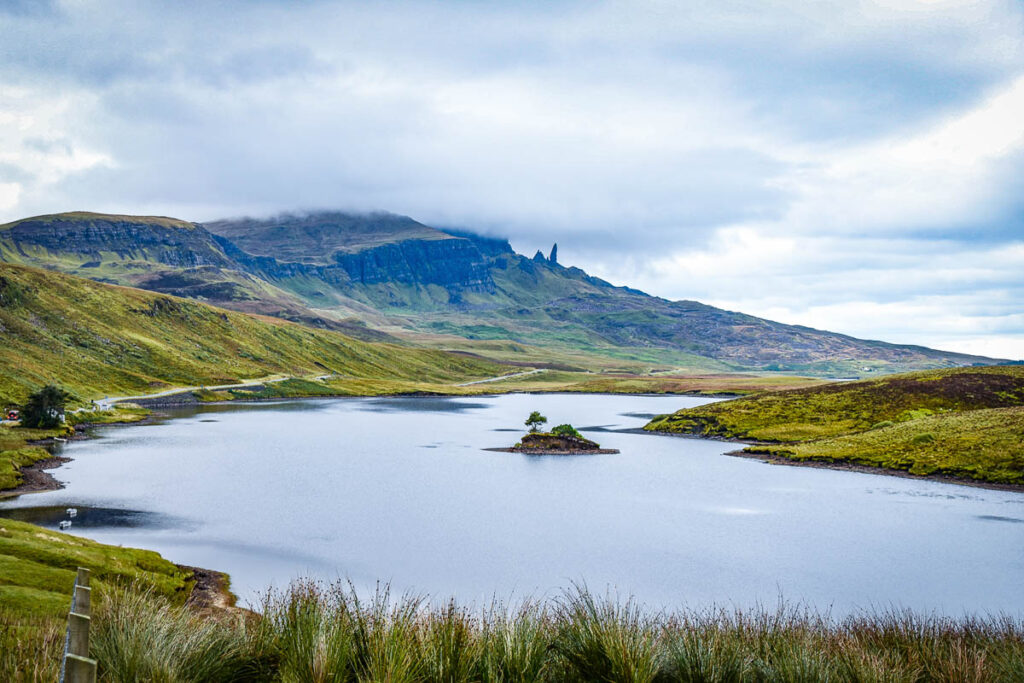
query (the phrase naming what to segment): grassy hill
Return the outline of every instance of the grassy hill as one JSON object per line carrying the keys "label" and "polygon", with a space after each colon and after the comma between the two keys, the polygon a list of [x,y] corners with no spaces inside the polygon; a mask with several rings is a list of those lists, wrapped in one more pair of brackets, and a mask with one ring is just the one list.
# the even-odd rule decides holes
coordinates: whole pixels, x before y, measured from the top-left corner
{"label": "grassy hill", "polygon": [[748,447],[747,452],[774,456],[796,461],[842,463],[899,470],[922,476],[940,475],[998,483],[1024,485],[1024,406],[936,414],[905,422],[887,425],[854,434],[780,446]]}
{"label": "grassy hill", "polygon": [[0,264],[0,324],[5,342],[0,349],[0,402],[20,402],[34,389],[48,383],[60,383],[83,400],[107,395],[143,393],[177,385],[224,384],[246,378],[259,378],[271,375],[312,375],[331,374],[354,378],[450,383],[501,374],[503,367],[482,359],[430,350],[364,342],[329,330],[318,330],[275,318],[246,315],[179,298],[100,283],[31,268]]}
{"label": "grassy hill", "polygon": [[190,575],[152,551],[109,546],[76,536],[42,529],[34,525],[0,517],[0,612],[14,610],[39,616],[61,617],[66,615],[77,566],[89,568],[93,573],[93,586],[100,592],[113,585],[142,584],[163,595],[173,598],[180,604],[187,598],[192,586]]}
{"label": "grassy hill", "polygon": [[745,450],[800,461],[843,462],[901,470],[917,474],[944,474],[1001,483],[1024,483],[1024,365],[939,370],[897,375],[871,380],[770,392],[685,410],[653,419],[646,430],[781,443],[785,445],[759,445]]}

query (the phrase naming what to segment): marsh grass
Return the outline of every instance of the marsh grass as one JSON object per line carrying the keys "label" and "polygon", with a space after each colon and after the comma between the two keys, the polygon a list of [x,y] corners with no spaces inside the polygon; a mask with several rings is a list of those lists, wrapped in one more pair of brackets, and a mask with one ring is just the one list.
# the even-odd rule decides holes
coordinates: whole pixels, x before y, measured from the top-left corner
{"label": "marsh grass", "polygon": [[[296,583],[285,590],[267,594],[261,607],[262,616],[241,612],[205,620],[143,588],[113,591],[96,613],[92,653],[100,662],[100,681],[284,681],[298,683],[337,683],[378,681],[423,683],[568,681],[734,683],[837,681],[842,683],[1007,682],[1024,680],[1024,630],[1020,621],[1005,617],[952,619],[901,612],[865,614],[838,621],[802,608],[783,605],[775,609],[650,612],[632,601],[597,596],[577,586],[552,603],[492,604],[480,610],[412,595],[393,596],[385,584],[367,597],[348,584]],[[3,680],[47,680],[53,669],[63,632],[49,624],[38,639],[19,638],[19,629],[32,625],[0,616],[0,673],[23,672]]]}
{"label": "marsh grass", "polygon": [[121,683],[144,681],[172,683],[188,681],[225,681],[248,680],[258,673],[262,658],[258,640],[241,618],[224,620],[204,619],[185,609],[174,606],[148,589],[135,588],[111,590],[94,615],[90,644],[90,655],[99,661],[99,680]]}
{"label": "marsh grass", "polygon": [[64,644],[64,623],[60,620],[46,617],[28,616],[0,608],[0,680],[13,683],[46,682],[57,680],[59,669],[59,660]]}

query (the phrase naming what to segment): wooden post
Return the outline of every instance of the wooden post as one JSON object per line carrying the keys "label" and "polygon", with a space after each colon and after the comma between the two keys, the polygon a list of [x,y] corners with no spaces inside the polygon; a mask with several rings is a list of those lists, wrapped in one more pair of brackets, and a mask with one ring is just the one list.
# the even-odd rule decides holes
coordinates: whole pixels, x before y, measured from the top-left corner
{"label": "wooden post", "polygon": [[65,656],[65,670],[64,683],[96,683],[96,669],[97,665],[96,661],[88,658],[71,654]]}
{"label": "wooden post", "polygon": [[85,587],[81,585],[76,585],[74,589],[74,600],[73,611],[82,615],[91,616],[91,588]]}
{"label": "wooden post", "polygon": [[85,587],[89,587],[90,570],[86,568],[79,567],[77,570],[76,581],[76,585]]}
{"label": "wooden post", "polygon": [[68,623],[68,641],[67,654],[71,654],[83,657],[88,657],[89,651],[89,629],[91,620],[89,616],[73,612],[69,614]]}
{"label": "wooden post", "polygon": [[61,683],[95,683],[97,674],[97,661],[89,658],[89,630],[91,619],[91,589],[89,585],[89,569],[79,567],[77,572],[68,619],[64,652],[59,679]]}

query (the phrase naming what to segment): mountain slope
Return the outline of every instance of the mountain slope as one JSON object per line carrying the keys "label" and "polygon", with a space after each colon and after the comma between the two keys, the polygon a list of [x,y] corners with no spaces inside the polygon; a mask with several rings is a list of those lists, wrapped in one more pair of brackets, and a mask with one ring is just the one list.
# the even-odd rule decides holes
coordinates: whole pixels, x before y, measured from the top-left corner
{"label": "mountain slope", "polygon": [[[895,345],[774,322],[689,301],[669,301],[625,287],[616,287],[577,268],[567,268],[539,253],[531,259],[514,252],[506,241],[453,230],[439,230],[396,215],[325,212],[252,219],[223,220],[202,225],[164,218],[111,216],[77,213],[32,218],[0,226],[0,259],[201,299],[238,310],[267,313],[324,327],[336,327],[368,339],[385,331],[412,342],[484,353],[496,343],[510,349],[523,344],[544,348],[555,358],[599,358],[624,363],[631,368],[718,371],[748,369],[850,374],[867,370],[892,371],[994,362],[989,359],[910,346]],[[501,358],[515,360],[511,350]]]}
{"label": "mountain slope", "polygon": [[0,402],[19,402],[38,386],[57,381],[84,399],[115,393],[144,393],[170,385],[220,384],[275,374],[299,375],[332,374],[353,378],[453,382],[502,374],[504,368],[483,360],[432,350],[363,342],[330,330],[315,329],[275,318],[253,316],[219,309],[202,303],[20,266],[0,264],[0,328],[5,342],[0,348]]}
{"label": "mountain slope", "polygon": [[299,298],[248,272],[226,253],[215,237],[200,225],[168,217],[107,215],[87,212],[73,212],[24,219],[0,226],[0,261],[57,270],[103,282],[130,286],[198,299],[245,312],[260,313],[344,332],[362,339],[384,341],[390,338],[353,321],[341,321],[316,314]]}

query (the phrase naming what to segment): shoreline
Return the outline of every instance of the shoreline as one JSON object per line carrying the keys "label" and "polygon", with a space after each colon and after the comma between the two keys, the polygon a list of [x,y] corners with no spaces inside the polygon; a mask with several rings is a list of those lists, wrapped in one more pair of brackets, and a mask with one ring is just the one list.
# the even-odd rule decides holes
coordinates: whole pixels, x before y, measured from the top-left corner
{"label": "shoreline", "polygon": [[724,455],[735,457],[760,460],[766,464],[823,469],[889,476],[901,478],[942,483],[994,490],[1024,493],[1024,484],[1008,484],[940,474],[920,475],[901,470],[853,463],[810,460],[796,460],[772,454],[747,452],[742,450],[726,452]]}
{"label": "shoreline", "polygon": [[[0,490],[0,501],[24,495],[60,490],[64,488],[64,484],[47,471],[55,470],[74,459],[66,456],[50,454],[50,456],[18,468],[23,481],[14,488]],[[129,426],[151,424],[168,416],[154,413],[138,420],[103,423],[81,423],[74,426],[74,433],[63,438],[67,441],[81,441],[95,438],[86,431],[97,427],[118,426]],[[32,446],[48,446],[59,442],[53,437],[25,443]]]}
{"label": "shoreline", "polygon": [[[722,454],[727,456],[759,460],[766,464],[836,470],[917,480],[1020,493],[1024,493],[1024,484],[1008,484],[940,474],[918,475],[902,470],[843,462],[836,462],[809,460],[797,460],[771,454],[747,452],[742,450],[733,450]],[[670,437],[706,440],[749,445],[778,445],[773,443],[746,439],[706,436],[692,434],[639,429],[620,430],[629,433],[646,434]]]}
{"label": "shoreline", "polygon": [[23,495],[59,490],[64,488],[64,484],[58,480],[46,470],[54,470],[73,459],[68,457],[52,455],[18,468],[23,480],[15,488],[0,490],[0,501],[10,498],[14,498]]}
{"label": "shoreline", "polygon": [[174,563],[181,570],[191,572],[195,583],[189,596],[184,606],[199,613],[212,615],[220,613],[249,613],[250,611],[236,606],[237,598],[230,590],[230,577],[226,573],[199,567]]}
{"label": "shoreline", "polygon": [[[151,399],[137,399],[125,402],[149,409],[170,408],[211,405],[229,405],[237,403],[255,403],[279,401],[302,400],[409,398],[476,398],[495,397],[514,394],[533,395],[585,395],[647,397],[684,397],[727,400],[734,398],[740,398],[750,395],[733,393],[709,394],[698,391],[653,393],[645,392],[560,391],[556,390],[510,390],[496,392],[468,393],[425,392],[421,391],[384,394],[352,394],[293,396],[247,397],[213,401],[200,401],[187,391],[188,398],[181,394]],[[180,396],[181,400],[173,400]]]}
{"label": "shoreline", "polygon": [[507,447],[482,448],[482,450],[492,452],[515,453],[530,455],[547,455],[570,456],[584,455],[617,454],[621,452],[617,449],[568,450],[536,449]]}

